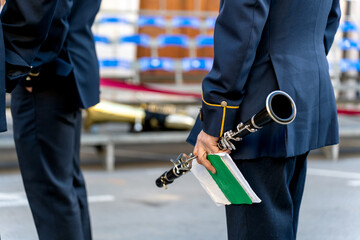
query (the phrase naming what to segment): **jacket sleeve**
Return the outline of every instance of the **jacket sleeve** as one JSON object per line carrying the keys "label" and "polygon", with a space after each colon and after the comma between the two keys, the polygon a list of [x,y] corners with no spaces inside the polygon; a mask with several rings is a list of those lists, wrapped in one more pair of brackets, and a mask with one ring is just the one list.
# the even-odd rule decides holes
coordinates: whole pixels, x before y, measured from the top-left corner
{"label": "jacket sleeve", "polygon": [[340,5],[339,0],[333,0],[332,6],[329,14],[326,28],[324,38],[324,42],[326,54],[328,54],[334,40],[335,35],[338,28],[341,15]]}
{"label": "jacket sleeve", "polygon": [[220,12],[215,24],[214,41],[214,61],[212,69],[204,79],[202,84],[203,98],[201,113],[202,128],[206,133],[217,137],[222,136],[224,132],[234,127],[238,108],[242,101],[244,94],[244,86],[247,80],[250,70],[255,58],[257,47],[260,41],[262,32],[268,18],[270,5],[271,0],[222,0],[220,4]]}
{"label": "jacket sleeve", "polygon": [[3,9],[1,17],[5,43],[6,53],[6,61],[11,64],[22,66],[28,66],[35,56],[41,44],[45,39],[49,30],[58,0],[12,0],[8,0]]}
{"label": "jacket sleeve", "polygon": [[7,1],[1,13],[2,26],[4,34],[5,52],[7,68],[7,91],[11,91],[8,87],[13,88],[19,77],[22,77],[30,71],[30,65],[37,53],[42,43],[45,39],[49,30],[58,0],[7,0]]}

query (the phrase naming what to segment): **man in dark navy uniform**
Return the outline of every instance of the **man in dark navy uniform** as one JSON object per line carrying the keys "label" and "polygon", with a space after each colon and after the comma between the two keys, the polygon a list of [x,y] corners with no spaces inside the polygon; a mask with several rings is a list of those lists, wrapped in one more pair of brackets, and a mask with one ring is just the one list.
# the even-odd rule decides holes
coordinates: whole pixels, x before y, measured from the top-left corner
{"label": "man in dark navy uniform", "polygon": [[14,136],[18,158],[25,189],[40,240],[91,240],[92,236],[85,183],[80,167],[79,151],[80,147],[81,119],[81,108],[87,108],[99,102],[99,69],[91,27],[100,6],[100,0],[59,0],[54,15],[49,32],[36,57],[31,63],[31,71],[22,79],[12,84],[14,88],[11,97],[11,109],[13,118]]}
{"label": "man in dark navy uniform", "polygon": [[[5,51],[6,53],[6,60],[8,64],[8,71],[10,78],[14,78],[26,75],[30,70],[30,65],[32,60],[35,56],[41,44],[44,40],[48,31],[54,12],[57,2],[57,0],[51,1],[46,0],[30,1],[8,0],[2,12],[4,19],[3,23],[0,22],[0,132],[5,131],[6,129],[5,106],[5,78]],[[7,87],[12,84],[7,82]],[[2,7],[5,1],[1,1]],[[18,69],[15,71],[11,70]]]}
{"label": "man in dark navy uniform", "polygon": [[211,171],[216,171],[206,158],[206,154],[220,152],[216,144],[219,138],[225,132],[236,127],[238,123],[249,119],[264,107],[266,98],[269,93],[279,89],[288,93],[297,105],[297,116],[294,122],[286,126],[273,123],[237,142],[236,149],[231,155],[240,170],[258,195],[262,200],[261,204],[245,205],[230,205],[226,207],[228,238],[232,240],[246,239],[259,240],[283,239],[288,240],[296,238],[299,210],[305,182],[307,154],[310,150],[338,143],[338,128],[335,98],[329,74],[329,68],[326,56],[331,46],[339,23],[340,15],[339,0],[222,0],[219,15],[216,21],[214,37],[215,51],[213,68],[202,82],[203,102],[200,116],[187,141],[195,145],[194,154],[198,156],[198,161]]}

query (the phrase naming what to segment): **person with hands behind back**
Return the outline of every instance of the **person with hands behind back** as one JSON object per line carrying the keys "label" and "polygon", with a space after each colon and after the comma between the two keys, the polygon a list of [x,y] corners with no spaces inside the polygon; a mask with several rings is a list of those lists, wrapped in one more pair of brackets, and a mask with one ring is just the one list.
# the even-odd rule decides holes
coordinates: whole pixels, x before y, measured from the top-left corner
{"label": "person with hands behind back", "polygon": [[31,66],[31,61],[35,58],[36,54],[47,35],[55,10],[58,0],[51,1],[47,0],[27,1],[29,0],[1,0],[0,41],[0,132],[6,131],[5,102],[5,92],[11,92],[16,83],[26,76],[30,72]]}
{"label": "person with hands behind back", "polygon": [[[18,67],[12,67],[12,77],[9,82],[7,90],[12,91],[11,98],[11,110],[13,118],[14,135],[15,145],[22,177],[25,189],[39,238],[41,240],[91,240],[92,236],[85,181],[80,168],[80,160],[81,108],[87,108],[99,102],[99,68],[91,26],[100,7],[100,0],[43,0],[48,4],[55,3],[55,10],[52,19],[47,20],[37,14],[43,10],[43,6],[38,6],[37,12],[33,13],[33,17],[48,21],[50,25],[44,39],[36,52],[35,57],[27,61],[31,67],[24,71]],[[9,11],[6,7],[12,0],[8,0],[3,11],[3,25],[14,21],[13,11]],[[18,4],[19,9],[24,7],[24,12],[29,11],[24,4]],[[14,33],[22,35],[21,29],[14,29]],[[10,33],[8,37],[8,42],[15,41]],[[28,40],[33,32],[27,32],[28,36],[23,38]],[[36,5],[40,0],[32,0],[32,4]],[[43,29],[34,28],[34,33]],[[13,61],[19,60],[13,57]],[[23,47],[29,46],[24,43]]]}

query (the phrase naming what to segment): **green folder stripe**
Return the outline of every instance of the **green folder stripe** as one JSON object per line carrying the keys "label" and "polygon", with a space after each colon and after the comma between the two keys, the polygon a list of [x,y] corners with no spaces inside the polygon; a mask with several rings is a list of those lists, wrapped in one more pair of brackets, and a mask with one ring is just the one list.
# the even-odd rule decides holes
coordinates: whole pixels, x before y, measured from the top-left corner
{"label": "green folder stripe", "polygon": [[220,156],[216,155],[208,155],[207,158],[216,169],[216,173],[214,175],[209,171],[210,174],[221,190],[227,199],[233,204],[252,204],[252,200],[250,198],[236,179],[222,160]]}

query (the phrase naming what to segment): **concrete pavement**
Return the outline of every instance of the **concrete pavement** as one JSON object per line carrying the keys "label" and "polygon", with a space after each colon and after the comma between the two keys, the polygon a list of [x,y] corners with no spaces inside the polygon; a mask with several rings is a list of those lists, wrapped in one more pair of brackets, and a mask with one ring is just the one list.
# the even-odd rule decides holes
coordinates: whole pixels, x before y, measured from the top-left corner
{"label": "concrete pavement", "polygon": [[[226,229],[224,208],[215,206],[191,173],[184,176],[169,186],[168,190],[158,189],[153,182],[158,176],[170,167],[170,163],[153,160],[170,156],[170,148],[163,148],[159,153],[147,156],[148,162],[144,161],[131,164],[132,149],[123,152],[123,158],[120,150],[117,155],[125,162],[118,163],[115,172],[106,172],[97,164],[91,164],[90,159],[84,167],[84,173],[87,181],[94,240],[155,240],[167,238],[174,240],[186,239],[197,240],[217,240],[226,239]],[[298,240],[355,240],[360,239],[360,157],[356,153],[341,157],[338,162],[332,162],[323,158],[322,153],[316,152],[310,155],[308,175],[300,217],[298,236]],[[16,168],[11,171],[3,171],[0,175],[0,231],[2,240],[37,240],[36,233],[23,189],[19,173]],[[130,156],[126,162],[125,156]]]}

